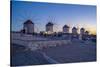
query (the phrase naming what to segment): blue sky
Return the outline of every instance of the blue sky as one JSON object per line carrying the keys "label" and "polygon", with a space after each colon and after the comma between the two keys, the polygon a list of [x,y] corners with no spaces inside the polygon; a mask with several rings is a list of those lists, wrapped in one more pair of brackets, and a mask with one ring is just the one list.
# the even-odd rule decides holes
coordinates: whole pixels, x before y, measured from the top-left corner
{"label": "blue sky", "polygon": [[26,20],[30,19],[31,20],[35,23],[35,31],[37,32],[41,31],[45,31],[45,26],[47,22],[48,24],[48,21],[52,21],[53,22],[55,27],[54,30],[57,31],[62,31],[62,25],[63,27],[65,23],[66,24],[70,26],[72,28],[74,26],[79,27],[79,28],[83,27],[92,32],[95,31],[96,31],[96,6],[86,5],[82,5],[66,4],[61,4],[47,3],[33,2],[17,1],[13,1],[12,4],[12,30],[14,31],[18,31],[22,29],[23,28],[23,24]]}

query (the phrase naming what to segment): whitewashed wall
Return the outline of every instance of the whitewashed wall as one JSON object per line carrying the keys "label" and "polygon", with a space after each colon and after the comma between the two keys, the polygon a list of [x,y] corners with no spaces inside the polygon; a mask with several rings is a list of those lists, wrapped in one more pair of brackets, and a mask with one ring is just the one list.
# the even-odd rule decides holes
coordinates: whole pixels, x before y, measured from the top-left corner
{"label": "whitewashed wall", "polygon": [[22,45],[27,47],[31,49],[32,50],[40,49],[44,48],[53,47],[64,45],[68,45],[66,44],[70,43],[70,40],[48,40],[44,38],[35,37],[30,35],[28,35],[20,36],[19,32],[17,35],[15,32],[12,36],[12,40],[11,41],[12,43]]}

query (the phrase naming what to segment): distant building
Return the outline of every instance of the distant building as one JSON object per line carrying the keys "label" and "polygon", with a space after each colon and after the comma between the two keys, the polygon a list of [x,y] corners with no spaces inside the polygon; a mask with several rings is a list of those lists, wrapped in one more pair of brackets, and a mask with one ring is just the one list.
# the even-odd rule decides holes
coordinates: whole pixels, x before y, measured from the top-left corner
{"label": "distant building", "polygon": [[72,34],[78,34],[77,29],[78,28],[74,27],[72,29]]}
{"label": "distant building", "polygon": [[25,21],[23,25],[24,25],[23,30],[24,30],[26,34],[30,34],[34,33],[34,23],[30,20],[26,20],[28,21]]}
{"label": "distant building", "polygon": [[49,34],[53,33],[53,25],[55,25],[51,22],[48,22],[46,25],[46,30],[47,34]]}
{"label": "distant building", "polygon": [[71,28],[67,25],[64,25],[63,28],[63,33],[69,33],[69,28]]}

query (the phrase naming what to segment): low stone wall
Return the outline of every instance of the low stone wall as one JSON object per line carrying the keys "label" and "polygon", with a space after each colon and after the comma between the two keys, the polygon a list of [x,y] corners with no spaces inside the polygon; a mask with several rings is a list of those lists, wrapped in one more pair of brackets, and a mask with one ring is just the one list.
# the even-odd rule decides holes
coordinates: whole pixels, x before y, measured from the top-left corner
{"label": "low stone wall", "polygon": [[66,44],[66,46],[69,42],[70,44],[70,40],[51,40],[39,41],[35,41],[25,40],[15,39],[17,40],[12,40],[12,44],[13,43],[17,44],[22,45],[31,49],[32,50],[40,49],[44,48],[53,47],[60,46]]}
{"label": "low stone wall", "polygon": [[46,40],[48,39],[43,37],[37,36],[35,36],[27,34],[16,33],[12,33],[11,36],[12,39],[16,39],[27,40]]}
{"label": "low stone wall", "polygon": [[38,37],[30,35],[25,35],[21,36],[20,33],[13,33],[12,36],[11,43],[13,43],[17,44],[22,45],[29,48],[29,49],[33,50],[45,48],[58,46],[70,43],[70,40],[55,40],[57,39],[53,40],[49,40],[45,38],[41,37]]}

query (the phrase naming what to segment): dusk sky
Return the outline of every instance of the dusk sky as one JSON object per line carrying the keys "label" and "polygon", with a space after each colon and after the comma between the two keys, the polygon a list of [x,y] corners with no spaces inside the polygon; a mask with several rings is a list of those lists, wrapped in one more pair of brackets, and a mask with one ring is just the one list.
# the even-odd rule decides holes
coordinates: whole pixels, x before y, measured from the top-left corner
{"label": "dusk sky", "polygon": [[47,21],[52,21],[54,24],[54,31],[62,31],[62,27],[66,24],[70,26],[70,31],[73,26],[80,28],[82,27],[87,28],[85,29],[91,32],[89,33],[95,34],[96,32],[96,6],[86,5],[81,5],[67,4],[63,4],[47,3],[33,2],[17,1],[13,1],[12,4],[12,30],[14,31],[18,31],[22,29],[23,28],[23,24],[26,20],[30,19],[31,20],[35,23],[35,31],[37,32],[41,31],[45,31],[45,25],[49,22]]}

